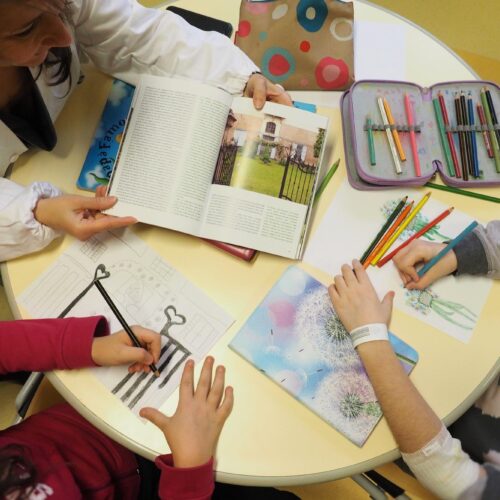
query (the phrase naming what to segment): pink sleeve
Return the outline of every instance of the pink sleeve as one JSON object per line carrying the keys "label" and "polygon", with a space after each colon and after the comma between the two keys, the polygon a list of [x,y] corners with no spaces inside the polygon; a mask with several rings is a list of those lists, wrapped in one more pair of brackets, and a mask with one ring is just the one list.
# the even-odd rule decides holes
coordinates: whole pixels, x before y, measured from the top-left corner
{"label": "pink sleeve", "polygon": [[156,458],[155,463],[161,472],[160,484],[158,494],[161,499],[165,499],[174,500],[178,499],[187,500],[210,500],[214,489],[213,459],[200,466],[189,468],[177,468],[173,466],[172,455],[162,455]]}
{"label": "pink sleeve", "polygon": [[24,320],[0,322],[0,374],[18,371],[46,371],[56,369],[69,369],[96,366],[91,357],[92,340],[96,336],[108,335],[109,331],[106,319],[101,316],[96,317],[29,320]]}

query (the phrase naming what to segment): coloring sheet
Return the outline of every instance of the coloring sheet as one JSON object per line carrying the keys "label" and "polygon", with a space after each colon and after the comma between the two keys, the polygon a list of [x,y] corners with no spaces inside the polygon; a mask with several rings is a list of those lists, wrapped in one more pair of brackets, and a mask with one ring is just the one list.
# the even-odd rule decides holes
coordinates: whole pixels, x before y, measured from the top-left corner
{"label": "coloring sheet", "polygon": [[[129,325],[139,324],[162,334],[162,347],[160,361],[156,365],[162,375],[157,378],[151,374],[129,374],[126,367],[101,367],[93,369],[98,379],[115,395],[136,414],[145,406],[159,407],[178,386],[185,361],[189,358],[200,361],[234,321],[203,292],[185,278],[130,231],[117,231],[95,236],[85,242],[76,242],[42,275],[21,295],[20,302],[33,317],[56,317],[91,283],[97,266],[103,263],[111,276],[100,281]],[[112,332],[122,329],[120,324],[94,285],[65,316],[84,316],[103,315],[108,319]]]}
{"label": "coloring sheet", "polygon": [[[250,362],[260,371],[273,380],[294,397],[322,418],[358,446],[362,446],[383,414],[358,355],[353,347],[350,336],[334,312],[326,287],[298,267],[291,266],[285,272],[243,326],[231,342],[230,347]],[[390,333],[391,343],[406,372],[410,373],[418,358],[417,351]]]}
{"label": "coloring sheet", "polygon": [[[345,181],[339,189],[316,231],[310,238],[304,254],[304,261],[334,276],[339,273],[342,264],[351,262],[354,257],[359,259],[398,202],[406,195],[417,203],[426,192],[422,190],[407,189],[401,190],[395,189],[375,191],[359,191],[354,189]],[[404,289],[392,260],[381,268],[369,266],[368,273],[381,298],[389,289],[396,292],[395,307],[418,319],[465,343],[469,341],[488,296],[492,281],[484,277],[462,276],[457,277],[451,276],[445,277],[423,291],[410,291]],[[451,214],[423,236],[427,241],[442,242],[452,239],[475,219],[455,209]],[[401,235],[388,252],[395,248],[449,207],[435,200],[431,196],[429,200]]]}

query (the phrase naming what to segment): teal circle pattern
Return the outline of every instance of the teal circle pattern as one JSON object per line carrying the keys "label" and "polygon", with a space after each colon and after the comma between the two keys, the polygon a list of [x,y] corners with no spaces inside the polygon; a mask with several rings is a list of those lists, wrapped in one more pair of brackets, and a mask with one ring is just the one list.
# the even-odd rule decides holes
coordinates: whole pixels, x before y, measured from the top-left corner
{"label": "teal circle pattern", "polygon": [[[309,32],[316,32],[321,29],[328,15],[328,8],[324,0],[300,0],[297,6],[296,12],[297,14],[297,20],[304,29]],[[315,16],[312,20],[307,18],[306,13],[309,8],[315,9]]]}
{"label": "teal circle pattern", "polygon": [[[271,47],[267,49],[262,58],[261,68],[263,75],[270,80],[275,83],[280,83],[288,79],[291,75],[295,73],[296,67],[296,63],[295,59],[291,53],[287,50],[283,48],[279,47]],[[269,67],[272,57],[276,55],[280,55],[286,59],[290,66],[288,71],[281,75],[275,75],[270,72]]]}

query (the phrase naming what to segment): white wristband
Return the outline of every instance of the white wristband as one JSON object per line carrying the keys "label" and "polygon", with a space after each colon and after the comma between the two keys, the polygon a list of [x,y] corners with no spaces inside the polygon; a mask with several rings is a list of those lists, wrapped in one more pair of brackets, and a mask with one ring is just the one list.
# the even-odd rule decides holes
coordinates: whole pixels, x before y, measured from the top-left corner
{"label": "white wristband", "polygon": [[354,329],[350,333],[354,348],[363,343],[371,341],[382,340],[389,341],[387,326],[382,323],[375,323],[373,324],[368,324]]}

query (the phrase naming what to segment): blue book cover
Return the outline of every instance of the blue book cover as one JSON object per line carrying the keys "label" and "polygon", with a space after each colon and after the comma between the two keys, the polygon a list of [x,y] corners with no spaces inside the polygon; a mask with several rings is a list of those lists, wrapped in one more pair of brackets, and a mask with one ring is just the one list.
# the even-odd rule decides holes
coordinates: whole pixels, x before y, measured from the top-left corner
{"label": "blue book cover", "polygon": [[[382,411],[359,357],[352,345],[351,338],[334,312],[326,287],[300,268],[291,265],[284,273],[230,343],[230,347],[299,401],[358,446],[362,446],[382,416]],[[406,372],[410,373],[419,358],[414,349],[391,333],[390,341]]]}
{"label": "blue book cover", "polygon": [[96,130],[77,182],[77,186],[81,189],[93,191],[100,185],[107,185],[111,175],[131,104],[135,87],[120,80],[114,80],[99,123]]}

